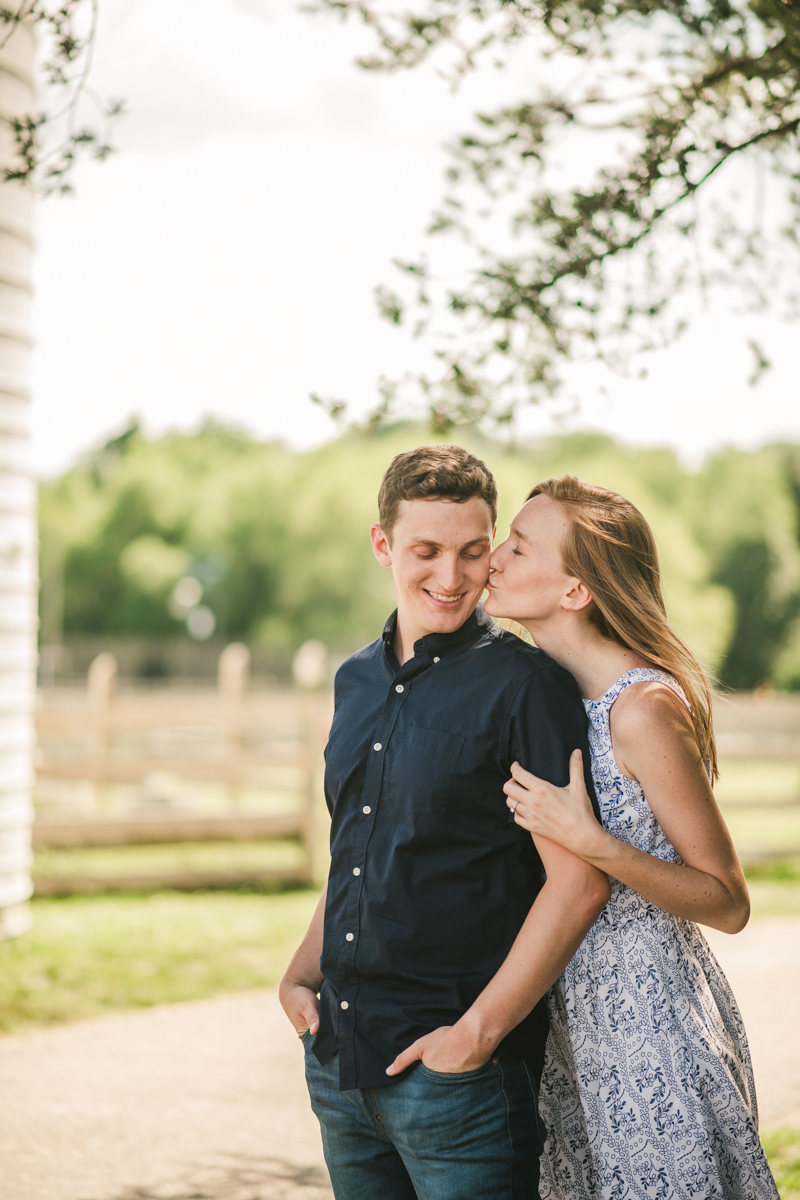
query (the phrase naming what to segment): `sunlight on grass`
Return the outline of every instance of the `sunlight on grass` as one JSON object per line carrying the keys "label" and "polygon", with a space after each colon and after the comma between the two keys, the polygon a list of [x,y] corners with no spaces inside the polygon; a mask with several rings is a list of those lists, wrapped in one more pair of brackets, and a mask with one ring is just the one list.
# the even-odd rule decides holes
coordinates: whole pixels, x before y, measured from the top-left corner
{"label": "sunlight on grass", "polygon": [[776,861],[746,866],[745,870],[751,901],[752,918],[800,915],[800,856]]}
{"label": "sunlight on grass", "polygon": [[272,894],[212,893],[99,896],[33,901],[33,928],[26,936],[0,944],[0,1030],[7,1032],[23,1027],[80,1019],[111,1010],[200,998],[223,992],[276,984],[310,920],[319,894],[307,890]]}
{"label": "sunlight on grass", "polygon": [[720,778],[715,787],[717,798],[721,806],[733,802],[777,802],[800,800],[800,764],[790,762],[733,760],[722,761]]}
{"label": "sunlight on grass", "polygon": [[[0,944],[0,1031],[81,1019],[107,1011],[206,997],[222,992],[276,984],[310,920],[319,893],[308,890],[274,892],[167,892],[87,896],[33,900],[33,929],[21,938]],[[748,869],[754,919],[800,914],[800,858]]]}
{"label": "sunlight on grass", "polygon": [[774,809],[761,810],[757,809],[737,810],[723,807],[722,811],[737,850],[745,858],[748,852],[782,851],[788,853],[800,850],[800,808]]}
{"label": "sunlight on grass", "polygon": [[249,842],[194,842],[118,847],[95,847],[78,849],[44,850],[36,852],[33,872],[35,877],[60,879],[72,876],[98,876],[107,877],[155,874],[159,872],[238,870],[263,871],[301,867],[305,855],[300,844],[294,841],[265,840]]}
{"label": "sunlight on grass", "polygon": [[782,1129],[763,1136],[762,1140],[782,1200],[800,1200],[800,1129]]}

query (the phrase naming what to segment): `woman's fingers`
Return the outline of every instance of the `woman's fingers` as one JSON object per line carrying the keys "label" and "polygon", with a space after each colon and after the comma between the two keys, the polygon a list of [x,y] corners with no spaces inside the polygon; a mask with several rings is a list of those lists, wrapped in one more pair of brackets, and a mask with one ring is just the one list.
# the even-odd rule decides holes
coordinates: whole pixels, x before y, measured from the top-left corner
{"label": "woman's fingers", "polygon": [[576,749],[571,754],[569,763],[570,779],[570,785],[578,785],[585,788],[585,781],[583,773],[583,757],[580,749]]}
{"label": "woman's fingers", "polygon": [[522,768],[519,762],[515,761],[511,766],[511,770],[512,778],[518,782],[529,788],[538,784],[544,782],[534,775]]}

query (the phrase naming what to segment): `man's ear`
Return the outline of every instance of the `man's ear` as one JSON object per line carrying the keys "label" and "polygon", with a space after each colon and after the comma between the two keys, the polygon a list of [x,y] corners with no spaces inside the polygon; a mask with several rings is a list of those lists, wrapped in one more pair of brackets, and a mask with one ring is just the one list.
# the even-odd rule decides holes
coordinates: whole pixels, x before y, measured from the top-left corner
{"label": "man's ear", "polygon": [[392,563],[391,547],[388,539],[381,525],[376,523],[371,527],[370,534],[374,555],[382,567],[390,567]]}
{"label": "man's ear", "polygon": [[571,587],[566,593],[562,599],[561,606],[567,610],[578,611],[585,609],[593,602],[593,598],[589,590],[585,584],[576,579],[572,583]]}

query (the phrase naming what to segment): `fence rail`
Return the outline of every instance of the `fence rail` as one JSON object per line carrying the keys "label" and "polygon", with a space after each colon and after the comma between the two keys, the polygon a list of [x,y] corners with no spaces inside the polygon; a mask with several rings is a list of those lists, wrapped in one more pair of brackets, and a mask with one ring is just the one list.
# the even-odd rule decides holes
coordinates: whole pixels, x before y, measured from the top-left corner
{"label": "fence rail", "polygon": [[[216,842],[258,842],[294,840],[303,850],[293,866],[159,869],[144,872],[44,874],[33,869],[37,895],[160,887],[220,887],[281,882],[310,883],[324,871],[326,850],[321,801],[322,752],[330,717],[328,696],[286,688],[260,692],[247,691],[248,654],[245,647],[234,643],[221,653],[217,689],[121,690],[116,687],[116,663],[110,654],[101,654],[90,666],[86,688],[44,689],[37,714],[39,803],[32,844],[37,851]],[[208,811],[195,799],[175,804],[147,796],[148,785],[166,780],[185,788],[217,788],[214,811]],[[80,784],[91,788],[90,800],[78,810],[74,801],[58,804],[41,802],[43,790]],[[121,806],[115,801],[114,791],[127,790],[129,800]]]}
{"label": "fence rail", "polygon": [[[196,866],[106,874],[81,870],[55,876],[33,872],[38,895],[151,887],[221,887],[248,883],[309,882],[324,875],[327,862],[325,816],[321,802],[322,750],[330,717],[329,696],[284,688],[250,692],[247,687],[248,657],[244,646],[233,645],[221,654],[218,688],[117,689],[114,658],[103,653],[91,665],[86,687],[44,689],[37,717],[39,789],[84,787],[83,809],[63,804],[41,805],[33,831],[33,846],[38,852],[199,843],[296,842],[303,850],[294,866]],[[768,766],[800,764],[800,697],[718,696],[714,708],[722,768],[750,761]],[[800,781],[795,795],[734,797],[722,801],[732,820],[758,812],[776,820],[800,810]],[[773,848],[739,843],[741,857],[750,860],[800,855],[800,826],[797,840]],[[176,804],[148,794],[168,776],[196,797]],[[197,793],[216,787],[213,811],[196,800]],[[118,803],[120,791],[129,796],[125,804]]]}

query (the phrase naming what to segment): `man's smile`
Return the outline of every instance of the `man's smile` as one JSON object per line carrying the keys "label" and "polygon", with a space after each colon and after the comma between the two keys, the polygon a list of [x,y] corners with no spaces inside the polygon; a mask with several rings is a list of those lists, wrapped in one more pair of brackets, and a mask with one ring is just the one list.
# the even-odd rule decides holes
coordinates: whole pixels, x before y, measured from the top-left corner
{"label": "man's smile", "polygon": [[428,589],[423,589],[426,593],[437,602],[454,606],[458,604],[463,598],[466,593],[464,592],[456,594],[444,594],[435,592]]}

